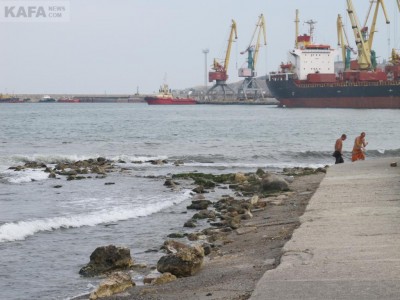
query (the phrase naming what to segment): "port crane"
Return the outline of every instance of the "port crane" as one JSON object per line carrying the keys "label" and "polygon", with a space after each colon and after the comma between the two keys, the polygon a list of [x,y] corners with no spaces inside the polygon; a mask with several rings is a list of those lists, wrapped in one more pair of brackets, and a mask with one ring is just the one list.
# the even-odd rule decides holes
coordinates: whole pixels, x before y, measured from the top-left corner
{"label": "port crane", "polygon": [[[394,65],[399,66],[400,64],[400,51],[393,48],[391,53],[390,62]],[[398,7],[399,13],[400,11],[400,0],[396,0],[396,2]]]}
{"label": "port crane", "polygon": [[257,76],[256,69],[260,47],[261,47],[261,37],[263,37],[264,45],[266,45],[266,38],[265,19],[262,13],[259,18],[254,31],[252,37],[248,46],[241,54],[247,53],[247,68],[240,68],[238,74],[239,77],[245,77],[241,85],[238,90],[239,98],[247,100],[249,96],[248,92],[251,91],[254,93],[254,97],[256,100],[258,93],[263,99],[263,92],[257,81],[256,76]]}
{"label": "port crane", "polygon": [[[369,46],[371,50],[371,62],[374,70],[375,69],[377,65],[375,52],[371,49],[373,49],[373,43],[375,32],[377,32],[376,27],[376,22],[378,14],[379,8],[381,7],[385,17],[386,24],[390,24],[384,1],[385,0],[374,0],[370,2],[370,7],[364,23],[364,26],[362,31],[366,34]],[[367,23],[374,3],[376,3],[376,4],[373,16],[371,27],[369,34],[368,35],[368,30]]]}
{"label": "port crane", "polygon": [[219,59],[214,58],[213,62],[212,71],[209,72],[209,82],[215,81],[215,84],[207,91],[206,96],[209,99],[215,89],[219,87],[223,90],[223,98],[226,99],[227,91],[228,90],[235,94],[234,90],[227,85],[225,81],[229,78],[227,73],[229,64],[231,50],[233,41],[237,39],[237,27],[236,23],[233,19],[231,26],[225,58],[223,64],[217,60]]}
{"label": "port crane", "polygon": [[357,53],[353,48],[349,46],[349,40],[346,32],[344,26],[341,15],[339,14],[337,18],[337,26],[338,44],[341,48],[342,54],[342,59],[344,63],[344,70],[350,70],[351,52],[353,52],[353,54],[357,54]]}
{"label": "port crane", "polygon": [[[383,0],[372,1],[370,7],[366,20],[363,27],[361,27],[357,17],[355,11],[352,0],[347,0],[347,10],[351,23],[353,30],[358,51],[358,68],[361,70],[376,70],[376,55],[372,48],[374,37],[376,30],[376,22],[379,9],[381,6],[385,16],[387,25],[390,22],[387,16],[385,5]],[[372,21],[371,29],[368,33],[368,27],[366,26],[372,7],[375,2],[376,5]]]}

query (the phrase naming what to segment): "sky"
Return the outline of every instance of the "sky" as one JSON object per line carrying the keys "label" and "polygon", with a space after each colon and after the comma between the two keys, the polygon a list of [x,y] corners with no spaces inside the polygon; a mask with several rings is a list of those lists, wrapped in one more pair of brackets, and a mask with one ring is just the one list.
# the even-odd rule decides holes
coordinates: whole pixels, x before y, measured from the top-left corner
{"label": "sky", "polygon": [[[230,82],[238,81],[238,68],[246,66],[246,55],[239,54],[249,46],[260,14],[264,14],[266,25],[267,45],[261,48],[256,68],[259,76],[278,69],[280,63],[287,60],[287,52],[294,47],[295,25],[295,10],[299,8],[300,22],[300,33],[307,33],[309,27],[305,22],[311,19],[315,21],[314,42],[321,44],[330,44],[333,48],[337,47],[336,19],[338,14],[342,15],[350,42],[354,46],[354,37],[347,14],[345,0],[201,0],[62,0],[68,4],[69,17],[60,22],[35,22],[27,20],[23,22],[0,21],[0,67],[0,93],[19,94],[27,93],[38,94],[64,93],[73,94],[117,94],[154,93],[164,81],[173,89],[182,89],[205,85],[206,58],[209,72],[214,58],[224,59],[232,20],[237,22],[238,39],[233,43],[228,72]],[[385,0],[391,24],[386,26],[382,10],[379,14],[374,44],[379,60],[387,58],[392,48],[400,48],[399,11],[395,0]],[[363,23],[369,6],[369,0],[352,0],[361,24]],[[40,5],[45,1],[35,0],[12,0],[16,3],[28,1]],[[210,49],[206,56],[202,49]],[[50,0],[55,4],[61,0]]]}

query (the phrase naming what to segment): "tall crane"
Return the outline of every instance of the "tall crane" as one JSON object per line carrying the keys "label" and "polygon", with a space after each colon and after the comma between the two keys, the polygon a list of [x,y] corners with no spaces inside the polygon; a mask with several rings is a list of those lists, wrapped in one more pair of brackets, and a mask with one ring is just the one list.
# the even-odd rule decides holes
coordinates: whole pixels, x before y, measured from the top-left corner
{"label": "tall crane", "polygon": [[254,31],[252,37],[248,46],[241,54],[247,53],[247,68],[239,68],[239,77],[244,77],[242,84],[238,91],[241,97],[248,99],[248,91],[254,91],[254,98],[257,98],[258,93],[263,98],[262,90],[257,81],[255,77],[257,76],[256,69],[260,47],[261,47],[261,37],[263,37],[264,45],[266,45],[266,38],[265,19],[262,13],[259,18]]}
{"label": "tall crane", "polygon": [[223,65],[217,60],[219,59],[214,58],[213,63],[212,70],[214,71],[209,72],[209,82],[215,81],[215,84],[208,90],[206,94],[207,98],[209,98],[212,92],[218,87],[222,88],[223,93],[223,97],[225,100],[227,90],[230,90],[234,95],[235,93],[232,88],[231,88],[225,83],[228,78],[228,74],[227,74],[229,63],[231,50],[233,41],[237,39],[237,27],[236,23],[233,19],[232,22],[229,36],[227,48]]}
{"label": "tall crane", "polygon": [[[366,38],[368,41],[369,47],[372,52],[374,36],[376,31],[376,22],[379,9],[381,7],[385,17],[386,23],[386,24],[390,24],[384,1],[385,0],[375,0],[370,2],[370,7],[364,23],[364,26],[362,30],[365,35],[366,33]],[[368,33],[368,29],[367,24],[371,10],[374,4],[375,2],[376,4],[370,30],[369,35]],[[376,68],[376,62],[372,61],[372,64],[375,65]]]}
{"label": "tall crane", "polygon": [[342,51],[342,59],[344,63],[344,70],[350,70],[351,52],[355,53],[353,54],[357,54],[357,53],[354,49],[349,46],[349,42],[347,34],[344,27],[341,15],[339,13],[337,20],[337,28],[338,42],[338,46],[340,46]]}
{"label": "tall crane", "polygon": [[353,31],[355,37],[355,41],[358,51],[358,63],[360,70],[372,70],[371,57],[371,51],[369,45],[365,39],[365,35],[363,35],[360,24],[357,17],[351,0],[347,0],[347,11],[352,25]]}
{"label": "tall crane", "polygon": [[[356,43],[358,50],[358,64],[360,70],[375,70],[376,66],[376,58],[375,51],[372,50],[374,35],[376,31],[376,22],[379,9],[381,6],[385,15],[386,23],[390,23],[390,22],[387,16],[385,5],[383,0],[377,0],[371,1],[370,9],[367,15],[365,23],[363,27],[361,27],[355,12],[353,4],[351,0],[347,0],[347,11],[350,19],[354,34]],[[368,27],[366,26],[372,7],[375,2],[376,5],[370,31],[368,33]]]}

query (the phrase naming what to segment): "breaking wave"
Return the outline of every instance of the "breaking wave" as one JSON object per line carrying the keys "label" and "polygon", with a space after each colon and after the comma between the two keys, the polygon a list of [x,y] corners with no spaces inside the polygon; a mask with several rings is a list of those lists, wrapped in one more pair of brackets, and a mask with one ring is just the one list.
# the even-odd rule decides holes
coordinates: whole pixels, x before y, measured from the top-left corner
{"label": "breaking wave", "polygon": [[120,221],[141,217],[145,217],[182,202],[190,198],[190,191],[186,191],[177,197],[162,201],[158,201],[140,208],[130,208],[122,207],[84,214],[48,218],[6,223],[0,226],[0,243],[20,240],[24,240],[28,237],[40,232],[57,230],[63,228],[76,228],[86,226],[94,226],[105,223]]}

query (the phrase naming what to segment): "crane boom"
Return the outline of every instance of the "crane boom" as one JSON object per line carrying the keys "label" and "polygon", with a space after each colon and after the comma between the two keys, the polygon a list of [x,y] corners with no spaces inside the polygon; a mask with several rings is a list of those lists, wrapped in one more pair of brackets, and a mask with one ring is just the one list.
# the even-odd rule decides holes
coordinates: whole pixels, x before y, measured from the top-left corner
{"label": "crane boom", "polygon": [[357,53],[349,46],[349,42],[348,37],[344,28],[341,15],[339,13],[337,20],[337,28],[338,42],[338,46],[340,46],[342,51],[342,58],[344,63],[345,69],[346,70],[350,68],[350,52]]}
{"label": "crane boom", "polygon": [[260,46],[261,38],[261,34],[262,34],[264,42],[264,45],[266,45],[266,33],[265,22],[263,14],[261,14],[259,20],[258,25],[259,29],[258,33],[257,42],[255,48],[253,59],[253,65],[254,69],[257,63]]}
{"label": "crane boom", "polygon": [[227,72],[228,68],[232,45],[234,39],[237,39],[237,27],[236,23],[233,19],[230,27],[230,31],[227,48],[223,65],[216,59],[214,58],[213,66],[212,69],[214,70],[209,72],[209,82],[215,81],[215,84],[208,90],[206,94],[206,98],[211,99],[209,98],[217,96],[216,90],[219,86],[223,93],[223,98],[225,99],[229,90],[232,95],[235,95],[235,91],[225,83],[229,77]]}
{"label": "crane boom", "polygon": [[[373,42],[375,31],[376,33],[376,22],[379,9],[380,5],[381,6],[385,16],[386,21],[386,25],[390,23],[387,13],[386,8],[384,2],[384,0],[377,0],[373,18],[372,22],[369,36],[368,40],[369,48],[372,49]],[[374,2],[371,2],[371,7],[373,3]]]}
{"label": "crane boom", "polygon": [[368,43],[364,39],[360,25],[353,6],[352,0],[347,0],[347,10],[351,23],[353,31],[355,38],[355,42],[357,46],[358,52],[358,64],[361,70],[366,70],[371,69],[371,51]]}
{"label": "crane boom", "polygon": [[[261,35],[263,36],[264,44],[265,46],[266,44],[266,37],[265,20],[263,15],[262,13],[259,17],[259,18],[249,44],[247,48],[243,51],[240,53],[243,54],[249,51],[248,64],[248,68],[254,71],[257,62],[259,51],[259,50],[261,43]],[[253,42],[256,35],[257,33],[257,40],[255,45],[254,46]]]}
{"label": "crane boom", "polygon": [[235,39],[237,39],[237,26],[235,21],[233,19],[232,22],[230,34],[228,42],[228,45],[224,62],[224,69],[227,71],[229,63],[231,50],[233,41]]}

